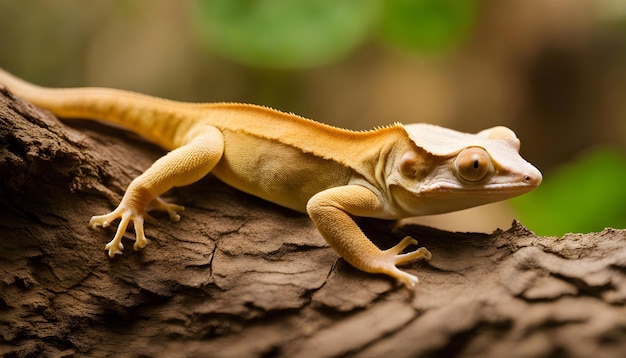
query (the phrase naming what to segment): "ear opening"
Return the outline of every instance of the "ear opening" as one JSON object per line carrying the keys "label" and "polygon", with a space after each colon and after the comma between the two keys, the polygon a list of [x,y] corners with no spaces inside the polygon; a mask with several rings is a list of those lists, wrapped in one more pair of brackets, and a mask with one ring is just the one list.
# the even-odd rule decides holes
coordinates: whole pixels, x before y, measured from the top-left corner
{"label": "ear opening", "polygon": [[419,159],[416,153],[412,151],[408,151],[402,155],[399,165],[400,172],[405,176],[410,177],[416,177],[417,173],[418,163]]}

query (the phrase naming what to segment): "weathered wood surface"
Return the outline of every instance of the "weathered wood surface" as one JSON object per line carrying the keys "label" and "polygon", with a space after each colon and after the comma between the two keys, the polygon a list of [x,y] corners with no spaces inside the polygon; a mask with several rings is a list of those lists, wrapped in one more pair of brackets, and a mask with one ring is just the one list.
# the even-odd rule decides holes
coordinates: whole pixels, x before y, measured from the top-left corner
{"label": "weathered wood surface", "polygon": [[542,357],[546,356],[617,357],[626,353],[626,231],[609,229],[600,233],[568,235],[562,238],[538,237],[516,222],[510,230],[484,234],[449,233],[418,226],[397,227],[388,222],[361,220],[360,225],[384,247],[410,233],[433,252],[433,260],[406,265],[406,269],[417,274],[422,282],[411,292],[385,277],[358,272],[336,256],[306,217],[233,190],[210,177],[190,186],[173,190],[167,197],[187,207],[180,222],[170,223],[165,215],[156,215],[157,222],[147,224],[148,247],[136,253],[127,239],[124,254],[109,260],[103,247],[112,237],[115,228],[92,230],[86,225],[91,216],[112,210],[129,182],[164,152],[125,132],[95,123],[76,121],[63,123],[0,88],[0,353],[9,357],[62,356],[225,357]]}

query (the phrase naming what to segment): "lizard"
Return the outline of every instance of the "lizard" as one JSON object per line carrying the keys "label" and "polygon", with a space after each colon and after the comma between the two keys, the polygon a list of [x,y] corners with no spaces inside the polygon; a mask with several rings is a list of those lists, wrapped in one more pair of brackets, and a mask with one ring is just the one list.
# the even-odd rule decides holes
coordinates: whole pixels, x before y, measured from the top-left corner
{"label": "lizard", "polygon": [[365,272],[389,275],[411,289],[418,283],[418,277],[396,267],[419,258],[429,260],[432,254],[425,246],[405,253],[406,248],[419,242],[409,235],[391,248],[382,250],[367,237],[354,221],[353,216],[395,220],[403,218],[449,212],[503,200],[529,192],[542,182],[541,172],[520,156],[520,141],[510,128],[498,126],[472,134],[425,123],[403,124],[397,123],[365,131],[347,130],[262,106],[236,103],[192,103],[175,101],[118,89],[90,87],[76,88],[48,88],[29,83],[0,69],[0,82],[17,95],[59,117],[98,120],[123,127],[164,148],[168,152],[129,184],[118,206],[110,213],[91,217],[89,227],[106,227],[119,219],[114,238],[104,246],[111,258],[123,251],[122,238],[130,222],[134,223],[135,235],[134,250],[147,246],[144,224],[150,210],[166,212],[172,221],[178,221],[184,207],[164,201],[159,197],[171,188],[192,184],[210,173],[232,187],[274,203],[309,215],[321,235],[336,252],[351,265]]}

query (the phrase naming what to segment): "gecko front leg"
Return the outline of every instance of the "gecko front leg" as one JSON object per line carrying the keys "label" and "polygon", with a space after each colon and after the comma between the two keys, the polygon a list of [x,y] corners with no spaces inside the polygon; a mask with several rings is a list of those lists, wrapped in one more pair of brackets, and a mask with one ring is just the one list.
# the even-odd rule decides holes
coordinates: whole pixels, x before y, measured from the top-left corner
{"label": "gecko front leg", "polygon": [[395,278],[409,288],[413,288],[418,281],[417,277],[397,268],[396,265],[420,258],[431,259],[431,253],[425,248],[420,248],[414,251],[402,254],[403,250],[411,244],[417,244],[417,241],[409,237],[405,237],[400,243],[387,250],[381,250],[368,239],[349,215],[366,216],[382,211],[382,206],[377,196],[371,190],[359,185],[348,185],[329,189],[312,196],[307,205],[307,211],[324,238],[339,255],[351,264],[362,271],[373,273],[381,273]]}
{"label": "gecko front leg", "polygon": [[132,221],[135,229],[136,239],[134,246],[135,251],[144,247],[148,244],[144,231],[144,219],[149,217],[147,210],[157,210],[167,212],[171,220],[178,221],[180,217],[177,212],[185,209],[181,206],[168,203],[158,197],[172,187],[188,185],[202,178],[212,170],[222,157],[224,149],[224,140],[222,134],[217,128],[209,126],[202,126],[186,144],[170,152],[156,161],[142,174],[133,180],[127,189],[118,207],[110,213],[92,217],[89,224],[93,228],[100,226],[107,227],[115,220],[121,219],[114,237],[105,247],[110,258],[123,250],[122,238],[128,225]]}

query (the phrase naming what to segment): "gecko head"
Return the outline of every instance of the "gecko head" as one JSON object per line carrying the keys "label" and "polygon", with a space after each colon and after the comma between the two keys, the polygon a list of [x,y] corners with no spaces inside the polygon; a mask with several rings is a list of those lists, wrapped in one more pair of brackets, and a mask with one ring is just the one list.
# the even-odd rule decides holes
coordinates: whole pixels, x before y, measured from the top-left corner
{"label": "gecko head", "polygon": [[541,183],[542,177],[540,171],[521,157],[519,153],[520,141],[511,130],[505,127],[496,127],[473,134],[464,133],[432,125],[415,124],[405,126],[411,143],[395,153],[388,170],[387,183],[389,187],[389,192],[397,206],[408,215],[426,215],[454,211],[507,199],[531,191]]}

